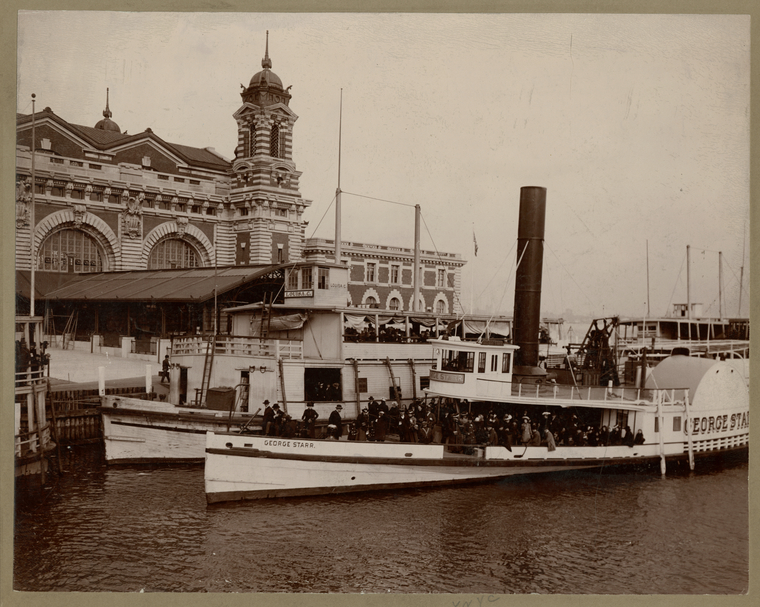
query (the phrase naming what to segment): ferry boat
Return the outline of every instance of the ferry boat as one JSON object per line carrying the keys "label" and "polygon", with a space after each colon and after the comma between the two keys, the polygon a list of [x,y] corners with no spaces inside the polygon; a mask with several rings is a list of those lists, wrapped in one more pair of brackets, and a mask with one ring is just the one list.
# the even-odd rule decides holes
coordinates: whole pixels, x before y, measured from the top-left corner
{"label": "ferry boat", "polygon": [[34,478],[44,482],[48,469],[48,457],[57,447],[52,434],[53,425],[47,421],[46,398],[48,390],[48,381],[45,348],[42,329],[43,317],[16,315],[15,320],[15,337],[16,355],[14,413],[15,475],[17,479],[26,478]]}
{"label": "ferry boat", "polygon": [[[426,394],[464,414],[493,415],[509,424],[510,418],[521,421],[524,431],[519,442],[467,444],[449,439],[446,444],[289,439],[211,432],[206,435],[205,488],[207,503],[240,500],[457,484],[495,480],[515,475],[658,462],[664,475],[667,459],[687,459],[692,468],[697,457],[749,449],[749,388],[738,370],[729,362],[676,354],[660,362],[649,374],[643,387],[601,385],[578,386],[574,373],[564,385],[538,363],[538,331],[545,195],[544,188],[526,187],[521,190],[513,344],[469,342],[456,338],[430,340],[433,362]],[[565,436],[560,424],[571,424],[598,437],[589,445],[581,434]]]}
{"label": "ferry boat", "polygon": [[512,319],[467,318],[467,325],[454,315],[347,306],[348,266],[326,263],[302,262],[293,264],[286,271],[283,304],[261,302],[222,310],[230,318],[229,335],[176,337],[171,341],[170,391],[167,402],[120,396],[102,396],[101,403],[106,460],[110,464],[145,463],[204,463],[206,432],[246,431],[246,436],[261,432],[265,402],[277,403],[283,413],[299,422],[309,401],[319,415],[317,435],[321,435],[330,413],[339,402],[346,420],[355,419],[370,397],[386,400],[389,407],[395,402],[400,408],[424,396],[433,359],[428,340],[456,330],[464,332],[488,326],[494,334],[511,332]]}

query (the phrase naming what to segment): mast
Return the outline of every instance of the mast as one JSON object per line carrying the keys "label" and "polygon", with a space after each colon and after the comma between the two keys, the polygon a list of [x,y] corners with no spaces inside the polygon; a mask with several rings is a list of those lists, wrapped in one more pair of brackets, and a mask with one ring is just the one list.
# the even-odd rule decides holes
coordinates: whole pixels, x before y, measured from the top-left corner
{"label": "mast", "polygon": [[647,316],[651,316],[650,307],[650,292],[649,269],[649,265],[648,244],[648,240],[646,240],[646,251],[647,285]]}
{"label": "mast", "polygon": [[420,222],[421,208],[419,204],[415,204],[415,211],[414,258],[413,281],[413,294],[412,311],[418,311],[419,303],[419,294],[420,290],[419,279],[420,257],[421,257],[420,246]]}
{"label": "mast", "polygon": [[742,263],[740,271],[739,297],[739,305],[737,313],[737,316],[741,316],[741,306],[742,296],[743,282],[744,262],[746,242],[746,221],[745,223],[743,233],[743,248]]}
{"label": "mast", "polygon": [[341,87],[340,106],[339,131],[339,146],[338,169],[338,183],[336,191],[336,204],[335,227],[335,264],[341,264],[341,195],[340,182],[341,158],[342,123],[342,89]]}
{"label": "mast", "polygon": [[719,318],[721,319],[723,318],[722,295],[722,283],[723,285],[722,276],[722,252],[719,251]]}
{"label": "mast", "polygon": [[[691,317],[691,310],[690,287],[690,245],[687,245],[686,263],[687,275],[687,317],[690,321]],[[689,340],[691,337],[691,324],[689,324]]]}
{"label": "mast", "polygon": [[36,146],[35,125],[35,101],[36,95],[32,92],[32,134],[31,157],[31,179],[32,183],[31,192],[30,226],[30,242],[31,262],[30,285],[30,317],[35,316],[35,268],[36,264],[35,255],[35,190],[36,186],[35,177],[35,150]]}

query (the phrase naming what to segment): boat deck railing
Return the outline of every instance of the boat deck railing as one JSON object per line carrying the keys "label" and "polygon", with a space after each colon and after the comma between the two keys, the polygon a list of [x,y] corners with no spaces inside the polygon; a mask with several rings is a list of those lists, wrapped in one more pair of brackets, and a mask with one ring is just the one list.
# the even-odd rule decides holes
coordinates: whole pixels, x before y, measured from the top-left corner
{"label": "boat deck railing", "polygon": [[630,387],[580,386],[556,384],[535,384],[512,383],[512,395],[525,398],[535,398],[543,400],[552,400],[603,401],[611,403],[617,402],[624,403],[640,403],[644,405],[652,405],[657,403],[657,399],[661,397],[663,405],[682,404],[687,397],[689,389],[650,389]]}
{"label": "boat deck railing", "polygon": [[[279,359],[303,359],[303,342],[299,340],[287,340],[245,336],[236,336],[220,335],[216,337],[214,353],[215,356],[245,356],[268,357]],[[210,338],[199,336],[174,338],[172,342],[172,355],[194,355],[205,356],[207,351]]]}

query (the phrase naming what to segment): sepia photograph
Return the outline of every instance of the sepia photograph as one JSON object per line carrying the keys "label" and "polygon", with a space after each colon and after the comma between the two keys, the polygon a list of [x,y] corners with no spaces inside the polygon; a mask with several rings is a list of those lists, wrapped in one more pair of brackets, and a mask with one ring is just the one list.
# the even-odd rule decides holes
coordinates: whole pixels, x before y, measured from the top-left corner
{"label": "sepia photograph", "polygon": [[16,602],[33,593],[195,593],[434,598],[469,596],[460,606],[497,602],[504,595],[679,595],[747,598],[750,587],[750,14],[291,12],[179,12],[20,10],[17,14],[15,171],[14,276],[15,335],[12,590]]}

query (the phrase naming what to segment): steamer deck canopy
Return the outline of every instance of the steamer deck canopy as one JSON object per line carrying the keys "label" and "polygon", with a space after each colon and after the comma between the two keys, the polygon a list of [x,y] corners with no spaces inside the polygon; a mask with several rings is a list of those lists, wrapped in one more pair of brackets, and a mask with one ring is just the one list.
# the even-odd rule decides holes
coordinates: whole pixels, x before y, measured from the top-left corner
{"label": "steamer deck canopy", "polygon": [[[144,270],[75,274],[64,280],[44,272],[37,272],[35,278],[35,298],[46,317],[46,330],[50,335],[73,333],[75,341],[89,340],[93,334],[103,336],[102,344],[118,346],[120,336],[133,337],[137,340],[164,338],[176,335],[214,332],[215,325],[222,333],[227,332],[227,318],[219,312],[224,308],[280,297],[284,280],[284,271],[288,264],[265,266],[239,266],[152,270]],[[29,302],[30,280],[29,271],[17,271],[17,302]]]}
{"label": "steamer deck canopy", "polygon": [[[75,275],[61,286],[50,280],[39,280],[47,273],[37,272],[36,280],[37,297],[50,301],[82,300],[93,301],[142,301],[202,302],[213,298],[215,293],[219,295],[248,284],[270,275],[275,280],[282,281],[282,270],[288,263],[275,266],[259,267],[236,266],[221,268],[201,268],[158,270],[142,270]],[[29,271],[17,277],[17,290],[21,296],[29,297]]]}

